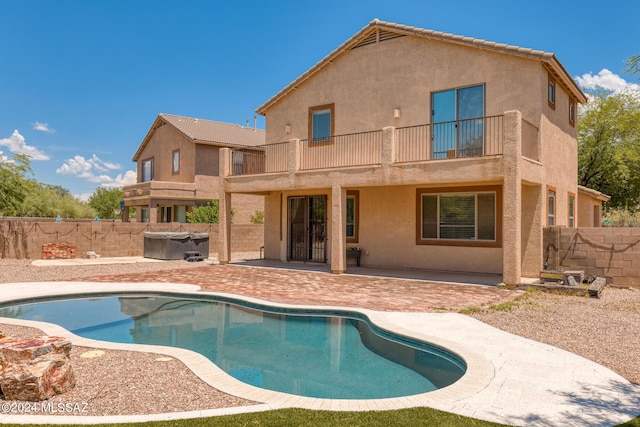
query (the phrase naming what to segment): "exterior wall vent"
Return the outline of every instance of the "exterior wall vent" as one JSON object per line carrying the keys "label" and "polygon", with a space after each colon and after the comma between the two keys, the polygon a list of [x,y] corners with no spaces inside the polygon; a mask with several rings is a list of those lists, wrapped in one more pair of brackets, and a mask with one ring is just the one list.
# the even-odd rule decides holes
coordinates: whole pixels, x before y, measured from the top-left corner
{"label": "exterior wall vent", "polygon": [[364,38],[359,43],[352,47],[352,50],[361,47],[372,44],[378,43],[405,36],[402,34],[396,33],[394,32],[377,29],[371,33]]}

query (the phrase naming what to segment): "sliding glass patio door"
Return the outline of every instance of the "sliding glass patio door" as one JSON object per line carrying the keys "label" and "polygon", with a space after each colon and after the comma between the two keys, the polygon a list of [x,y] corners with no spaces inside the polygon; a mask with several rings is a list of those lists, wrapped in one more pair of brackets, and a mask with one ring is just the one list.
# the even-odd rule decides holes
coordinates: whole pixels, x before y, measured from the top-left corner
{"label": "sliding glass patio door", "polygon": [[306,261],[326,262],[326,214],[327,200],[326,196],[301,196],[299,197],[289,197],[288,202],[288,226],[289,230],[288,243],[288,260]]}
{"label": "sliding glass patio door", "polygon": [[474,156],[484,155],[484,84],[432,93],[432,99],[433,149],[432,158],[437,159]]}

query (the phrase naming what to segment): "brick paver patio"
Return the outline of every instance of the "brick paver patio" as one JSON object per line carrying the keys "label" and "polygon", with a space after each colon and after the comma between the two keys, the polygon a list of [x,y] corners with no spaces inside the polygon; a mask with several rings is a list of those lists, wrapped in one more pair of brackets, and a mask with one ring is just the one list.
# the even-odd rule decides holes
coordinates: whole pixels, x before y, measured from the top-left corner
{"label": "brick paver patio", "polygon": [[110,282],[153,282],[193,284],[201,286],[203,290],[249,296],[280,303],[360,307],[382,311],[420,311],[424,312],[447,311],[458,311],[464,308],[485,306],[511,301],[523,292],[501,289],[494,286],[482,286],[374,276],[360,276],[345,274],[338,275],[323,272],[248,266],[230,264],[228,265],[202,265],[192,268],[140,274],[119,274],[78,279],[81,281]]}

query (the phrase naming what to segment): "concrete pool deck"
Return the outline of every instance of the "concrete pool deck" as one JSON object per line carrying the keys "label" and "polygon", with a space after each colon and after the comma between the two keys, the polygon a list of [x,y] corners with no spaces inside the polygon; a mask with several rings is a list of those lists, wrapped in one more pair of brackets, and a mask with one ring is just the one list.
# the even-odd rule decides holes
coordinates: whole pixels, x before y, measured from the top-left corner
{"label": "concrete pool deck", "polygon": [[[0,412],[0,423],[36,423],[40,424],[69,423],[86,424],[116,422],[136,422],[201,417],[291,407],[333,410],[381,410],[420,406],[427,406],[467,416],[512,425],[610,426],[624,422],[640,413],[640,387],[632,384],[609,369],[567,351],[510,334],[463,315],[452,313],[396,312],[337,306],[333,308],[362,312],[374,323],[384,328],[446,347],[462,356],[468,365],[468,373],[455,384],[434,392],[400,398],[368,400],[340,400],[318,399],[289,395],[249,386],[228,376],[207,359],[190,351],[172,348],[108,343],[80,338],[55,325],[2,318],[0,322],[38,327],[48,334],[67,336],[77,345],[101,348],[135,350],[165,354],[181,360],[197,375],[213,387],[225,392],[263,403],[259,405],[204,411],[136,416],[79,416],[11,415]],[[2,302],[22,298],[95,292],[152,291],[188,293],[192,292],[218,294],[222,293],[203,291],[199,286],[162,283],[34,282],[29,283],[3,284]],[[236,298],[276,306],[287,307],[291,305],[234,294]],[[327,304],[317,308],[328,309]]]}

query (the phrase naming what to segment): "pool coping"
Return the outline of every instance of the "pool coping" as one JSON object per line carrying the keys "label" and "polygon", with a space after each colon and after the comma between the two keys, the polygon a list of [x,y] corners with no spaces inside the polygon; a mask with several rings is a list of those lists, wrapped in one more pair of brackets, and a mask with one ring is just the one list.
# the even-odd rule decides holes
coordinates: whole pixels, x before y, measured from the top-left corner
{"label": "pool coping", "polygon": [[[179,359],[196,375],[209,385],[223,392],[260,403],[256,405],[208,410],[141,415],[87,416],[8,415],[0,413],[0,423],[16,423],[81,424],[135,422],[195,418],[293,407],[320,410],[348,411],[391,410],[422,406],[426,406],[476,418],[515,425],[524,425],[518,414],[531,412],[531,406],[517,401],[503,405],[511,408],[501,408],[500,400],[518,392],[513,387],[515,376],[526,374],[527,366],[521,366],[522,360],[510,360],[510,356],[494,358],[491,352],[474,340],[498,342],[497,347],[501,347],[500,339],[516,340],[516,347],[528,347],[542,354],[552,352],[568,360],[574,366],[585,365],[598,374],[593,382],[596,388],[611,380],[624,385],[624,392],[630,395],[630,406],[640,402],[640,387],[630,385],[622,377],[595,363],[559,349],[503,332],[468,317],[452,313],[417,313],[383,312],[351,307],[282,304],[236,294],[202,291],[198,285],[155,283],[39,282],[4,284],[0,302],[24,298],[100,292],[172,292],[188,294],[220,296],[278,308],[285,308],[350,311],[363,314],[375,325],[396,333],[444,347],[460,356],[467,365],[467,371],[459,381],[445,388],[426,393],[403,397],[359,400],[355,399],[320,399],[294,395],[263,389],[246,384],[228,375],[205,357],[190,350],[161,346],[111,343],[82,338],[57,325],[42,322],[0,318],[0,323],[37,327],[47,334],[67,337],[74,345],[115,350],[138,351],[166,355]],[[623,422],[632,417],[633,410],[624,405],[616,409],[607,404],[581,417],[577,416],[574,407],[571,419],[575,422],[593,424],[594,417],[612,419],[616,423]],[[538,408],[539,404],[559,405],[551,389],[551,396],[539,393],[542,397],[533,407],[537,419],[545,421],[539,425],[563,423],[556,413],[555,418]],[[537,362],[531,356],[531,349],[518,356],[529,363]],[[584,381],[583,375],[566,382],[570,386],[576,381]],[[461,338],[460,329],[468,329],[469,338]],[[530,415],[521,419],[530,425]],[[571,409],[564,401],[561,409]],[[611,398],[620,401],[619,392]],[[568,368],[565,362],[561,368]]]}

